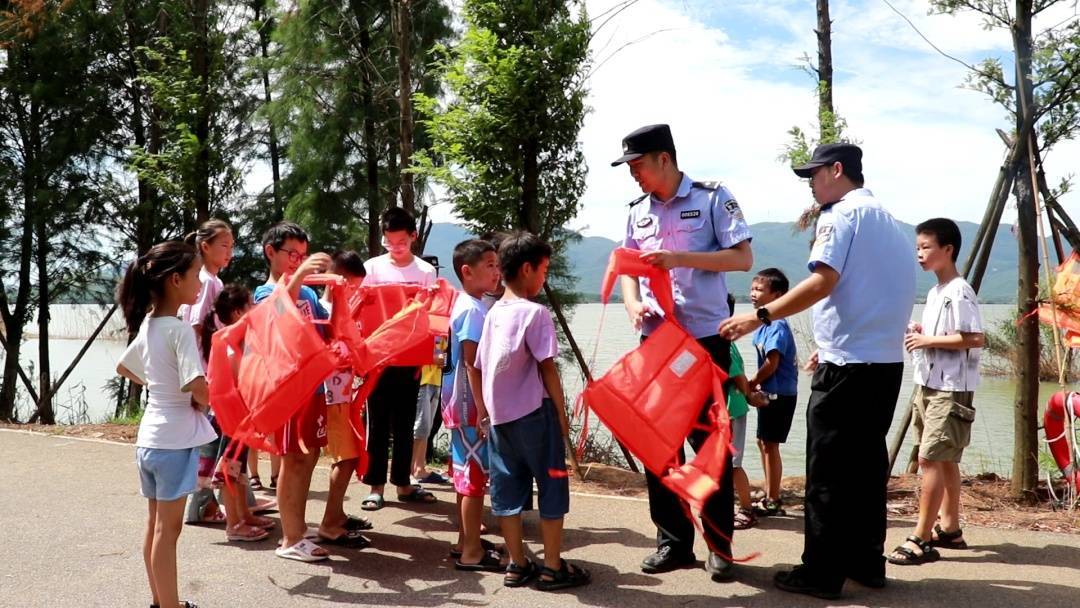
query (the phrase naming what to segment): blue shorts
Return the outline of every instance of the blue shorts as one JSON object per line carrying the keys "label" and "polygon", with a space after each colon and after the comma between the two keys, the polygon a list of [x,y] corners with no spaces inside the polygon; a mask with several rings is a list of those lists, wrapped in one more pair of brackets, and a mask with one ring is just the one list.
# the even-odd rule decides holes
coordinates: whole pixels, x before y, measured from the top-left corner
{"label": "blue shorts", "polygon": [[476,497],[483,497],[487,493],[489,457],[487,440],[481,439],[477,427],[463,426],[451,429],[451,453],[453,484],[457,493],[463,496]]}
{"label": "blue shorts", "polygon": [[544,399],[540,407],[522,418],[506,423],[493,426],[489,440],[490,478],[492,512],[497,516],[516,516],[531,503],[533,480],[538,489],[539,514],[542,519],[560,519],[569,511],[569,487],[564,444],[560,425],[552,400]]}
{"label": "blue shorts", "polygon": [[148,499],[162,501],[171,501],[180,499],[196,490],[199,459],[199,448],[175,449],[160,449],[139,447],[136,451],[136,461],[139,471],[141,483],[141,494]]}

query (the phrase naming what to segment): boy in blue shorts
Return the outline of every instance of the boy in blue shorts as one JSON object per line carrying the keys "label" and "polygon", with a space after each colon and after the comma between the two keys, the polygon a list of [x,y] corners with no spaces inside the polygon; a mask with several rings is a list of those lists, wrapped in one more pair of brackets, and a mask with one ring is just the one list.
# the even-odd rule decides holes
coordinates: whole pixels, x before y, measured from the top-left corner
{"label": "boy in blue shorts", "polygon": [[495,289],[499,282],[499,271],[495,248],[487,241],[474,239],[458,243],[453,252],[453,268],[461,282],[464,293],[456,300],[451,315],[447,366],[442,381],[442,411],[444,426],[451,430],[451,454],[453,483],[457,496],[460,523],[457,545],[451,551],[457,569],[468,571],[502,571],[501,555],[489,543],[486,547],[481,539],[482,510],[488,483],[488,447],[485,430],[479,426],[479,421],[489,419],[481,389],[481,374],[474,364],[487,310],[482,301],[484,293]]}
{"label": "boy in blue shorts", "polygon": [[[786,442],[793,419],[797,397],[797,353],[794,337],[786,320],[780,319],[758,328],[753,334],[752,342],[757,352],[758,371],[750,382],[751,387],[756,387],[769,396],[768,404],[757,410],[758,424],[756,434],[765,474],[766,494],[757,507],[757,513],[770,516],[782,514],[780,487],[783,472],[780,445]],[[754,308],[766,305],[788,292],[789,281],[781,270],[774,268],[767,268],[757,273],[752,282],[750,296]]]}
{"label": "boy in blue shorts", "polygon": [[569,433],[564,398],[555,358],[559,351],[551,313],[542,305],[531,301],[543,288],[552,251],[549,245],[530,233],[519,233],[508,236],[500,245],[498,256],[506,291],[487,314],[474,366],[482,371],[482,401],[491,420],[479,420],[482,429],[490,421],[490,474],[492,509],[499,520],[511,563],[507,565],[504,586],[521,587],[537,576],[538,566],[526,557],[523,544],[521,512],[531,498],[534,479],[537,485],[544,558],[537,589],[547,591],[589,584],[591,577],[588,571],[561,558],[563,520],[569,509],[569,491],[564,442]]}

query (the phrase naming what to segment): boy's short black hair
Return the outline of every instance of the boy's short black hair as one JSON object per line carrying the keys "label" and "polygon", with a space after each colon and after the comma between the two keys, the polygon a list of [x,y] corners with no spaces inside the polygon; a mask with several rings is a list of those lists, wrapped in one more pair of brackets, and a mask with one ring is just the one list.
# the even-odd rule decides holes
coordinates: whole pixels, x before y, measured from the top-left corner
{"label": "boy's short black hair", "polygon": [[332,255],[331,258],[334,268],[340,273],[348,274],[353,277],[366,277],[366,269],[360,255],[355,250],[339,250]]}
{"label": "boy's short black hair", "polygon": [[384,212],[381,218],[381,229],[383,233],[392,232],[404,231],[410,234],[417,233],[417,228],[415,218],[407,211],[403,208],[399,207],[391,207]]}
{"label": "boy's short black hair", "polygon": [[535,267],[539,266],[544,259],[549,259],[552,255],[552,249],[550,245],[531,233],[522,231],[509,234],[502,242],[498,250],[499,263],[502,276],[505,281],[512,281],[516,280],[524,264],[528,263]]}
{"label": "boy's short black hair", "polygon": [[496,248],[491,242],[481,239],[468,239],[457,244],[453,250],[452,263],[454,271],[459,280],[463,280],[462,266],[472,266],[480,262],[483,256],[488,252],[495,252]]}
{"label": "boy's short black hair", "polygon": [[505,240],[511,233],[504,231],[490,231],[479,236],[479,239],[491,243],[497,252],[503,240]]}
{"label": "boy's short black hair", "polygon": [[307,243],[309,238],[305,230],[297,224],[289,221],[283,221],[275,224],[268,228],[264,234],[262,240],[265,256],[265,246],[270,245],[276,250],[280,250],[284,245],[286,240],[293,239],[298,241]]}
{"label": "boy's short black hair", "polygon": [[770,291],[775,293],[784,294],[789,290],[789,281],[785,274],[780,270],[776,268],[771,267],[759,271],[754,277],[753,281],[761,280],[767,284]]}
{"label": "boy's short black hair", "polygon": [[953,245],[953,250],[951,256],[954,263],[957,261],[962,241],[960,230],[958,226],[953,220],[946,218],[932,218],[917,225],[915,231],[916,235],[930,235],[934,237],[940,247],[944,247],[948,245]]}

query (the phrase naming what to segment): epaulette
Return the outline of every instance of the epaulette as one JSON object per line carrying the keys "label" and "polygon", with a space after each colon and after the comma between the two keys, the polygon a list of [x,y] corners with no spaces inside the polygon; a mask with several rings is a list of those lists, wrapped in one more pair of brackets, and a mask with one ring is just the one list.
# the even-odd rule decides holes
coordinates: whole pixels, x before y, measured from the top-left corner
{"label": "epaulette", "polygon": [[647,193],[640,196],[629,203],[629,206],[632,207],[639,203],[643,200],[649,196],[649,194]]}
{"label": "epaulette", "polygon": [[692,187],[700,188],[708,190],[716,190],[720,188],[724,184],[718,180],[716,181],[696,181],[692,182]]}

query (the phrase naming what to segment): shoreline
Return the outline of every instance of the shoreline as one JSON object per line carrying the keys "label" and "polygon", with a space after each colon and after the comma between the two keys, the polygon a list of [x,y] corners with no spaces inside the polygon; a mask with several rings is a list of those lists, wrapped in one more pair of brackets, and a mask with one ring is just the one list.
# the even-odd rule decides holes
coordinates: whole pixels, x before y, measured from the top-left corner
{"label": "shoreline", "polygon": [[[1051,504],[1045,482],[1040,483],[1038,500],[1033,503],[1012,498],[1009,493],[1009,480],[992,473],[964,475],[962,482],[962,510],[965,524],[991,528],[1038,531],[1080,535],[1080,506],[1070,511]],[[571,489],[574,493],[645,501],[647,495],[644,477],[623,468],[596,463],[581,463],[585,481],[571,477]],[[53,425],[0,423],[0,429],[43,435],[60,436],[122,444],[133,444],[138,430],[137,425],[111,423],[71,425]],[[901,474],[890,477],[887,500],[889,518],[915,521],[918,509],[919,475]],[[784,477],[782,496],[785,508],[790,513],[802,512],[804,478],[800,476]],[[760,482],[751,481],[752,490],[760,490]],[[329,459],[320,458],[320,464],[329,465]]]}

